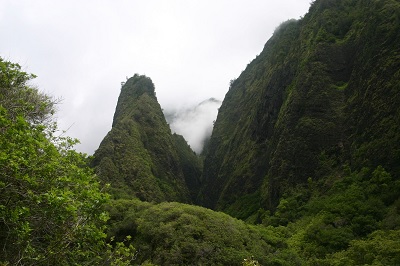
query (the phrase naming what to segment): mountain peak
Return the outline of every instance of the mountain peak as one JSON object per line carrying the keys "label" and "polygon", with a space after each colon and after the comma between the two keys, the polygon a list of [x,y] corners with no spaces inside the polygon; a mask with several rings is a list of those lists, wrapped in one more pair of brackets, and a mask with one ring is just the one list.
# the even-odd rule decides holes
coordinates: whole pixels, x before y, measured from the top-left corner
{"label": "mountain peak", "polygon": [[159,202],[164,201],[170,201],[191,202],[197,194],[196,190],[199,185],[198,179],[201,174],[200,161],[183,139],[172,135],[156,97],[154,86],[150,78],[136,74],[132,77],[122,86],[115,113],[112,128],[95,152],[93,164],[101,180],[111,184],[113,197],[124,198],[136,197],[142,200]]}
{"label": "mountain peak", "polygon": [[153,83],[152,80],[148,77],[144,75],[134,74],[134,76],[128,79],[127,80],[123,85],[121,89],[121,94],[126,93],[139,97],[143,94],[146,93],[150,96],[154,96],[155,98],[155,88]]}
{"label": "mountain peak", "polygon": [[144,75],[135,74],[133,77],[129,78],[126,82],[122,84],[121,91],[116,108],[113,121],[113,126],[126,115],[130,115],[132,108],[137,105],[137,101],[142,97],[149,97],[156,101],[157,101],[155,93],[155,88],[153,83],[151,79]]}

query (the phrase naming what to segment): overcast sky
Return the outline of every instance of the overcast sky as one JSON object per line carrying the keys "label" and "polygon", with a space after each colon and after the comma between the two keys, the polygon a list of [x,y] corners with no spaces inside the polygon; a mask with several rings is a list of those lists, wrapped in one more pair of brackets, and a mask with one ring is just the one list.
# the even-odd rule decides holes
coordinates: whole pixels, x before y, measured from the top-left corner
{"label": "overcast sky", "polygon": [[292,18],[298,19],[308,11],[311,0],[117,0],[0,0],[0,57],[21,64],[25,71],[38,75],[33,83],[46,93],[63,98],[58,113],[59,128],[68,130],[67,135],[80,139],[81,144],[76,148],[91,155],[110,129],[122,81],[136,73],[148,75],[155,85],[158,100],[164,109],[169,109],[192,105],[211,97],[223,100],[231,79],[237,78],[251,60],[262,51],[264,45],[271,36],[275,28],[282,22]]}

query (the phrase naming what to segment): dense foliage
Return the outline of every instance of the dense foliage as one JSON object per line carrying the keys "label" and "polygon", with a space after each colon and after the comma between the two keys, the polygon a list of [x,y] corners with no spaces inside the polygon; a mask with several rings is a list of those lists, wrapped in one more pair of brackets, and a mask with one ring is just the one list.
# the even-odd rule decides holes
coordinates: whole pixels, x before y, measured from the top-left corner
{"label": "dense foliage", "polygon": [[122,86],[113,122],[113,127],[104,139],[95,153],[93,163],[99,176],[102,180],[111,184],[113,196],[117,198],[130,198],[134,196],[146,201],[173,201],[188,202],[192,201],[189,188],[196,190],[197,182],[201,174],[199,160],[193,153],[185,141],[173,136],[155,96],[154,86],[150,78],[135,74]]}
{"label": "dense foliage", "polygon": [[30,264],[34,262],[54,264],[59,260],[71,263],[78,262],[98,256],[104,236],[102,225],[108,216],[99,208],[107,199],[106,195],[101,193],[97,182],[91,170],[84,166],[83,157],[76,153],[66,149],[61,145],[70,145],[69,141],[62,141],[59,148],[48,140],[43,128],[30,126],[23,118],[19,117],[14,121],[10,121],[5,110],[1,108],[0,121],[1,134],[0,141],[0,158],[1,180],[0,184],[1,194],[0,204],[1,218],[1,242],[4,253],[3,259],[12,263],[21,264]]}
{"label": "dense foliage", "polygon": [[[202,178],[198,179],[199,163],[191,152],[185,148],[176,153],[175,147],[186,147],[184,140],[175,135],[173,145],[164,145],[157,139],[143,138],[129,149],[149,161],[147,153],[135,149],[144,143],[164,147],[160,152],[160,157],[165,158],[164,149],[168,149],[170,158],[179,158],[178,168],[185,169],[185,181],[192,198],[198,194],[195,202],[222,211],[247,222],[240,221],[219,212],[177,203],[150,204],[134,200],[115,200],[109,207],[112,216],[109,233],[120,239],[127,235],[133,235],[132,243],[141,250],[138,255],[138,261],[150,260],[158,264],[249,265],[394,265],[400,264],[400,254],[398,237],[400,228],[400,187],[399,178],[400,152],[399,73],[400,35],[400,4],[394,0],[375,1],[367,0],[319,0],[312,3],[309,13],[301,20],[289,20],[278,27],[260,55],[250,63],[238,78],[231,81],[230,88],[219,111],[211,139],[206,144]],[[140,123],[147,117],[158,117],[159,110],[135,106],[138,102],[133,101],[117,108],[115,120],[126,112],[131,122],[123,131],[147,129],[146,135],[158,132],[164,123]],[[127,99],[140,99],[140,93],[147,92],[154,100],[154,90],[142,89],[130,93]],[[118,160],[117,169],[128,169],[126,163],[136,161],[123,154]],[[150,192],[144,200],[159,201],[165,200],[146,188]],[[141,197],[136,187],[131,194]],[[125,101],[122,91],[118,105]],[[127,184],[129,179],[123,178],[120,183]],[[116,153],[117,149],[110,149],[108,154]],[[129,173],[136,173],[133,167]]]}
{"label": "dense foliage", "polygon": [[142,202],[135,200],[118,200],[111,203],[108,210],[111,216],[111,234],[122,239],[127,234],[134,234],[133,243],[140,249],[137,262],[149,260],[159,265],[241,265],[244,259],[253,257],[264,264],[278,262],[282,257],[291,258],[291,254],[285,252],[281,254],[275,254],[279,248],[285,247],[284,238],[284,232],[278,228],[249,225],[241,221],[220,212],[215,212],[205,208],[178,203],[166,203],[154,204]]}
{"label": "dense foliage", "polygon": [[[190,148],[182,136],[171,133],[155,95],[154,85],[148,77],[135,75],[123,84],[114,117],[113,126],[90,161],[94,169],[88,166],[89,158],[71,149],[76,141],[56,135],[56,125],[51,122],[57,101],[30,86],[28,81],[35,76],[22,72],[20,66],[0,59],[0,265],[127,265],[132,264],[157,265],[400,265],[400,19],[400,3],[396,0],[318,0],[313,2],[307,15],[299,20],[289,20],[278,27],[260,55],[250,63],[238,78],[231,81],[230,88],[220,109],[211,139],[206,143],[204,163]],[[196,202],[226,213],[186,204]],[[111,197],[103,191],[108,182],[110,186]]]}
{"label": "dense foliage", "polygon": [[103,192],[96,177],[86,163],[87,158],[71,149],[76,141],[55,135],[56,126],[50,122],[55,103],[51,98],[30,87],[28,81],[33,76],[20,71],[20,66],[0,59],[0,86],[0,243],[0,265],[80,265],[107,264],[124,265],[134,253],[133,247],[126,247],[120,242],[114,250],[105,240],[105,226],[108,216],[101,207],[108,199],[108,195]]}
{"label": "dense foliage", "polygon": [[[310,180],[306,186],[299,186],[283,196],[274,214],[264,210],[260,210],[245,222],[231,217],[223,213],[195,206],[177,203],[164,203],[156,204],[132,200],[122,200],[112,201],[107,209],[111,216],[109,234],[115,235],[117,239],[122,239],[127,235],[133,235],[132,244],[139,249],[137,262],[151,261],[160,265],[309,265],[396,265],[400,263],[400,241],[398,237],[400,233],[400,181],[394,179],[384,168],[380,166],[375,169],[365,168],[358,172],[351,172],[347,169],[346,175],[335,181],[328,190],[321,189],[326,187],[321,180],[317,182]],[[249,225],[257,222],[259,225]]]}
{"label": "dense foliage", "polygon": [[[208,209],[177,203],[152,204],[135,200],[123,200],[113,201],[107,208],[111,216],[109,233],[122,240],[126,235],[133,235],[133,245],[140,249],[137,262],[150,260],[160,265],[191,265],[195,264],[210,265],[256,265],[320,265],[396,265],[400,263],[400,242],[398,238],[400,231],[400,183],[380,166],[373,170],[365,168],[358,172],[347,172],[346,176],[335,181],[327,191],[318,189],[325,186],[310,179],[307,186],[297,188],[283,196],[273,216],[267,211],[259,210],[255,217],[250,217],[247,223],[233,218],[221,212],[214,212]],[[255,226],[249,224],[257,221],[262,224]]]}
{"label": "dense foliage", "polygon": [[38,124],[43,124],[51,122],[55,110],[55,106],[58,101],[47,95],[38,91],[36,88],[28,84],[28,81],[36,77],[35,75],[27,73],[21,70],[21,66],[15,63],[0,58],[0,105],[7,110],[8,116],[15,120],[19,116],[23,116],[28,122]]}
{"label": "dense foliage", "polygon": [[199,198],[203,205],[225,211],[234,216],[244,219],[261,208],[274,212],[282,196],[297,186],[307,184],[309,178],[315,181],[344,175],[343,166],[348,165],[352,171],[358,171],[365,167],[373,169],[380,165],[395,178],[399,178],[400,146],[399,132],[400,78],[400,34],[400,6],[397,0],[372,1],[368,0],[320,0],[313,3],[305,17],[297,21],[291,20],[278,27],[260,55],[252,61],[237,79],[233,81],[218,114],[213,133],[208,145],[204,165],[203,184]]}
{"label": "dense foliage", "polygon": [[[328,192],[317,188],[325,186],[320,182],[310,181],[307,188],[297,188],[295,192],[288,193],[282,198],[275,214],[271,216],[267,213],[262,219],[265,225],[271,224],[275,225],[284,224],[293,233],[288,240],[288,246],[302,259],[303,264],[310,265],[314,264],[325,265],[374,265],[379,262],[383,265],[397,265],[400,261],[399,241],[392,238],[400,233],[400,181],[395,179],[380,166],[373,170],[365,168],[358,172],[350,172],[341,179],[335,181]],[[384,249],[378,246],[387,245]]]}

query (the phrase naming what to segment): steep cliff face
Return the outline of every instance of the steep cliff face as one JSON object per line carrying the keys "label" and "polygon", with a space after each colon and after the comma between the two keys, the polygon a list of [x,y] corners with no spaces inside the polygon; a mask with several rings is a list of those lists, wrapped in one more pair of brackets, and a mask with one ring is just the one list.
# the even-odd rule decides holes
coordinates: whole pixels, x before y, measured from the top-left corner
{"label": "steep cliff face", "polygon": [[198,199],[205,206],[222,210],[243,219],[260,208],[274,210],[284,192],[313,180],[321,180],[325,178],[339,178],[345,165],[354,170],[381,165],[397,177],[400,163],[400,144],[399,133],[400,75],[400,3],[394,0],[377,1],[365,0],[320,0],[313,3],[307,15],[302,20],[285,22],[278,28],[261,53],[232,84],[219,111],[204,164],[203,185]]}
{"label": "steep cliff face", "polygon": [[[111,130],[104,139],[95,153],[93,163],[99,176],[103,181],[111,184],[113,195],[117,197],[137,197],[142,200],[151,201],[169,201],[192,202],[187,184],[195,185],[201,173],[199,162],[184,140],[177,143],[178,136],[173,137],[171,131],[166,122],[160,106],[156,98],[152,81],[148,77],[136,75],[123,84],[118,101]],[[181,155],[182,153],[193,154],[184,161]],[[195,165],[188,166],[191,162]]]}

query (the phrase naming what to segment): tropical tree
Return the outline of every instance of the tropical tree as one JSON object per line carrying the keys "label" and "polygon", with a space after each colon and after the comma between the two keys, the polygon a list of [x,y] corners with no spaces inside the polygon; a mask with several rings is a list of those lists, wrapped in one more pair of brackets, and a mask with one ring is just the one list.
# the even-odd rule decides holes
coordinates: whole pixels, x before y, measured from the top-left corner
{"label": "tropical tree", "polygon": [[117,249],[106,243],[105,225],[109,215],[101,207],[110,198],[103,190],[91,168],[87,166],[87,157],[71,149],[77,140],[56,135],[57,128],[55,123],[49,123],[52,119],[56,102],[50,97],[31,87],[27,82],[34,76],[21,71],[21,67],[17,64],[7,62],[0,58],[0,249],[0,265],[74,265],[113,264],[124,265],[134,253],[132,247],[127,247],[121,243],[115,245]]}

